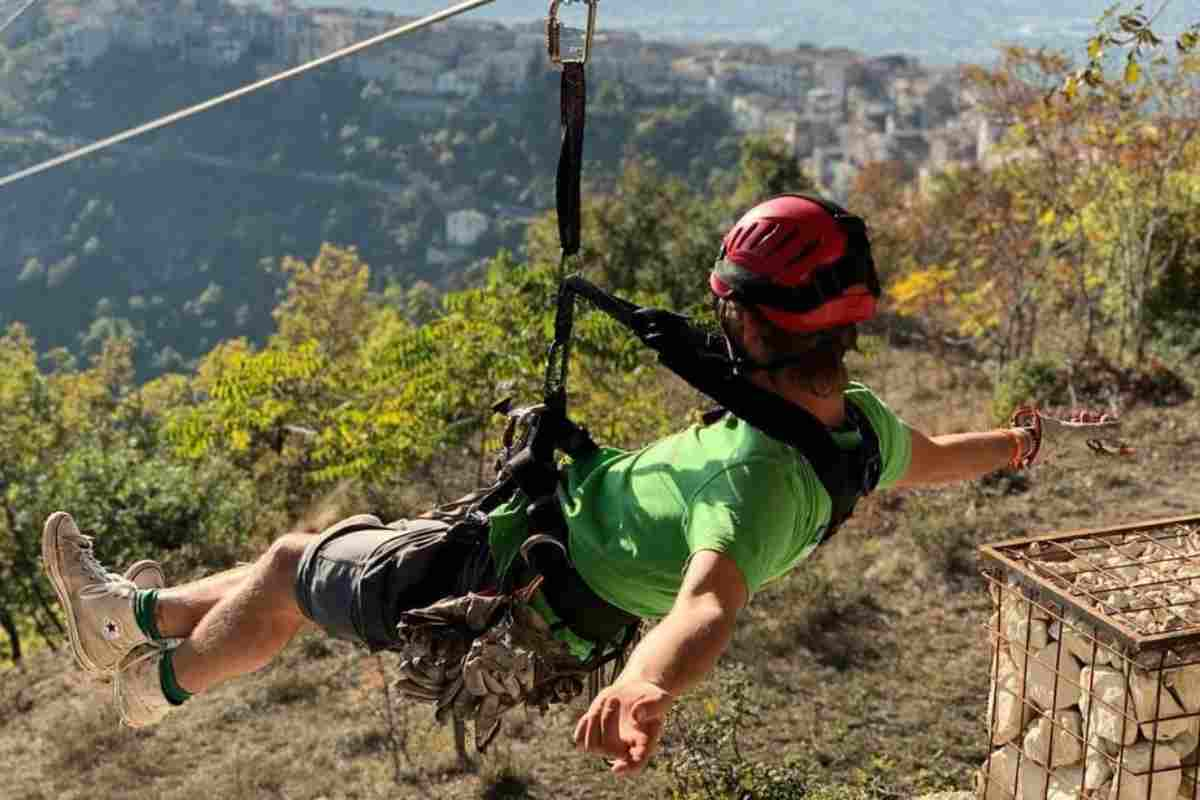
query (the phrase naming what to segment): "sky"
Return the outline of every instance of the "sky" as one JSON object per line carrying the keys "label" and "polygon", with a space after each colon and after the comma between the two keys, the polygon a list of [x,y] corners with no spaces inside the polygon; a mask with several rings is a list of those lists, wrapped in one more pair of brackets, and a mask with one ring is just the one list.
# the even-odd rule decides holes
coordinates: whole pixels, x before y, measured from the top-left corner
{"label": "sky", "polygon": [[[636,30],[648,39],[699,40],[722,39],[756,41],[783,49],[804,43],[827,47],[848,47],[869,54],[908,53],[930,64],[989,61],[995,55],[997,43],[1006,42],[1069,48],[1081,55],[1097,20],[1112,0],[840,0],[661,0],[652,4],[642,0],[599,0],[599,25]],[[470,12],[467,17],[514,22],[535,20],[546,15],[548,0],[498,0],[492,5]],[[455,0],[321,0],[310,5],[366,6],[405,15],[422,15],[449,7]],[[1179,28],[1185,19],[1200,17],[1193,0],[1170,0],[1159,25],[1165,32]],[[1145,4],[1157,10],[1163,0]]]}

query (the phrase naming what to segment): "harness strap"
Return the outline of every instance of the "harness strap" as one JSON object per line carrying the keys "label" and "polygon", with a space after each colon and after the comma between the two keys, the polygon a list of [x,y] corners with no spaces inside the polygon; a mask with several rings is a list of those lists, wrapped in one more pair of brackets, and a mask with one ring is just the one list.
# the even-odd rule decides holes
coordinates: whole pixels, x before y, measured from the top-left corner
{"label": "harness strap", "polygon": [[832,503],[831,520],[820,542],[825,543],[839,531],[844,522],[850,518],[859,499],[872,491],[878,483],[882,468],[878,437],[873,427],[856,405],[847,402],[846,407],[847,420],[859,433],[863,441],[856,450],[839,461],[834,471],[818,475],[830,496]]}
{"label": "harness strap", "polygon": [[578,294],[633,332],[643,343],[657,352],[660,363],[730,412],[776,440],[798,449],[813,467],[834,501],[834,516],[825,539],[851,514],[855,502],[875,489],[881,473],[878,439],[870,424],[852,403],[847,405],[847,421],[859,431],[864,443],[854,451],[842,451],[825,425],[805,409],[753,384],[727,353],[721,338],[696,326],[688,317],[665,310],[645,308],[610,294],[576,274],[565,279],[559,303],[574,301],[568,295]]}
{"label": "harness strap", "polygon": [[612,605],[596,594],[587,584],[569,559],[566,522],[562,520],[559,526],[545,530],[527,540],[523,554],[530,569],[542,577],[541,591],[550,607],[561,620],[560,624],[582,638],[598,645],[603,649],[619,644],[630,628],[636,628],[640,622],[639,618]]}

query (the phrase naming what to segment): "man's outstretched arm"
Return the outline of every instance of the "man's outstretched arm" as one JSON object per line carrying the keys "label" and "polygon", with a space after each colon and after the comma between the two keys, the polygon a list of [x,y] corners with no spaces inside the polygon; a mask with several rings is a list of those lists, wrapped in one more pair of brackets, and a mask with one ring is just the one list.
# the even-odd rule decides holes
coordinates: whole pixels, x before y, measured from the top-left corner
{"label": "man's outstretched arm", "polygon": [[995,430],[983,432],[952,434],[930,437],[910,426],[911,460],[908,470],[893,486],[910,487],[972,480],[1010,465],[1014,452],[1014,436],[1019,436],[1021,445],[1026,451],[1033,444],[1028,433],[1020,429]]}
{"label": "man's outstretched arm", "polygon": [[[911,442],[911,460],[907,472],[893,486],[917,486],[974,479],[1014,463],[1034,449],[1034,435],[1031,428],[1020,427],[980,432],[942,435],[931,438],[907,425]],[[1061,463],[1088,461],[1098,454],[1129,456],[1135,451],[1118,438],[1122,422],[1115,416],[1084,411],[1060,418],[1033,411],[1039,419],[1037,426],[1038,452]]]}
{"label": "man's outstretched arm", "polygon": [[641,769],[656,750],[666,712],[675,698],[709,673],[731,640],[738,611],[747,603],[748,595],[745,580],[733,560],[724,554],[706,550],[697,552],[690,561],[682,587],[670,613],[637,645],[626,667],[612,686],[600,693],[575,728],[575,741],[578,748],[615,759],[613,771],[619,774],[635,773]]}

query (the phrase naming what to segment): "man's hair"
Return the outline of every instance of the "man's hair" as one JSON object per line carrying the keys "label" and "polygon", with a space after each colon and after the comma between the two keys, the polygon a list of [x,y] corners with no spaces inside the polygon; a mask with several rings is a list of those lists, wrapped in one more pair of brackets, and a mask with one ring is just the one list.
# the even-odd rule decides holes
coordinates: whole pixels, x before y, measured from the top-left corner
{"label": "man's hair", "polygon": [[735,346],[745,353],[744,335],[747,317],[754,316],[765,352],[763,356],[767,364],[787,359],[786,365],[777,368],[807,391],[823,397],[839,393],[845,388],[848,378],[844,363],[845,352],[857,349],[857,329],[854,323],[814,333],[795,333],[776,326],[754,307],[731,299],[722,298],[717,300],[716,309],[717,320],[726,335],[735,340]]}

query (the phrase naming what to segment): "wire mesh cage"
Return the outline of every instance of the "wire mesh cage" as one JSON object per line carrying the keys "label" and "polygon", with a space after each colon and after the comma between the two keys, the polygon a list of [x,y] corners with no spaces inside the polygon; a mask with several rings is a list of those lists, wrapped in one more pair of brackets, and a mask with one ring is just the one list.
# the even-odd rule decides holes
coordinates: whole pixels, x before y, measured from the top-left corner
{"label": "wire mesh cage", "polygon": [[1200,735],[1200,515],[1101,529],[1077,531],[982,546],[981,557],[994,608],[988,627],[992,658],[988,714],[989,755],[977,776],[977,796],[989,800],[1151,800],[1200,799],[1198,773]]}

